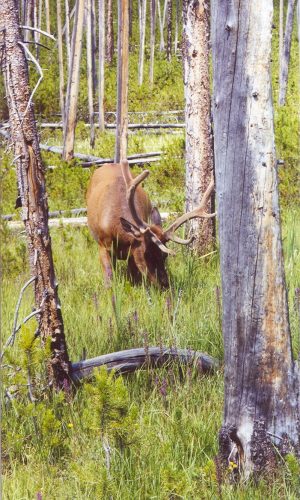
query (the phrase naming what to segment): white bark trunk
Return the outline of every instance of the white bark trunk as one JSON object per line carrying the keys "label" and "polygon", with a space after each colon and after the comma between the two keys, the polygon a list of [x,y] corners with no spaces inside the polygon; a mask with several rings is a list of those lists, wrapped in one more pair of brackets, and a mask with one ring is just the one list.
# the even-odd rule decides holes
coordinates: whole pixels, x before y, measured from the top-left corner
{"label": "white bark trunk", "polygon": [[89,124],[90,124],[90,144],[92,148],[94,148],[95,140],[94,114],[93,95],[93,74],[92,51],[93,51],[92,44],[92,4],[91,0],[86,0],[86,31],[87,53],[87,74],[88,96]]}
{"label": "white bark trunk", "polygon": [[156,0],[150,0],[150,19],[151,23],[150,32],[150,61],[149,76],[150,84],[153,85],[154,77],[154,66],[155,44],[155,31],[156,9]]}
{"label": "white bark trunk", "polygon": [[288,0],[286,20],[286,24],[284,36],[283,47],[283,52],[281,62],[280,82],[279,89],[279,105],[282,106],[285,104],[287,88],[288,78],[288,73],[290,57],[291,43],[293,27],[294,12],[296,4],[296,0]]}
{"label": "white bark trunk", "polygon": [[117,103],[117,116],[115,158],[115,162],[118,163],[123,159],[127,159],[127,147],[128,125],[128,63],[129,41],[129,26],[128,19],[129,15],[128,0],[118,0],[118,64]]}
{"label": "white bark trunk", "polygon": [[99,84],[98,82],[99,88],[98,94],[99,100],[99,128],[100,132],[103,132],[105,128],[104,113],[104,72],[105,64],[104,66],[105,60],[105,4],[104,0],[99,0]]}
{"label": "white bark trunk", "polygon": [[138,77],[138,81],[139,85],[142,85],[143,81],[144,60],[145,44],[146,22],[146,14],[147,0],[138,0],[139,14],[139,41],[140,45],[139,50],[139,58]]}
{"label": "white bark trunk", "polygon": [[71,52],[70,35],[70,19],[69,4],[69,0],[65,0],[65,38],[66,42],[67,54],[68,68],[70,69]]}
{"label": "white bark trunk", "polygon": [[[209,183],[213,172],[213,148],[211,120],[210,78],[209,73],[209,6],[207,0],[201,0],[196,3],[189,0],[184,0],[183,60],[184,66],[185,110],[186,134],[186,210],[190,211],[198,206]],[[214,224],[212,219],[193,219],[189,225],[190,230],[196,237],[193,246],[198,253],[206,253],[213,243]],[[210,210],[210,204],[207,209]]]}
{"label": "white bark trunk", "polygon": [[61,0],[57,0],[57,34],[58,54],[59,76],[59,88],[60,104],[60,108],[62,117],[62,121],[64,125],[64,78],[63,55],[62,32],[61,4]]}
{"label": "white bark trunk", "polygon": [[223,426],[220,435],[220,454],[224,467],[228,469],[228,461],[236,462],[239,471],[247,478],[250,474],[275,469],[278,455],[274,447],[282,454],[299,447],[299,380],[292,354],[281,240],[277,174],[274,138],[270,69],[273,8],[273,0],[235,1],[231,3],[213,0],[213,13],[214,117],[214,134],[223,302],[223,325],[225,360],[225,398]]}

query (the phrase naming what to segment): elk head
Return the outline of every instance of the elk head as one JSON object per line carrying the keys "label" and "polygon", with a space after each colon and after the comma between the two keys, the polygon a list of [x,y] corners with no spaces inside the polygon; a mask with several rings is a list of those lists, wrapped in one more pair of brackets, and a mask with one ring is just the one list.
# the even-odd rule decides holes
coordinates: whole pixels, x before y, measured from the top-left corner
{"label": "elk head", "polygon": [[194,210],[183,215],[177,219],[165,230],[162,228],[160,216],[158,211],[152,213],[152,224],[145,222],[141,217],[135,203],[135,195],[137,186],[149,176],[149,170],[144,171],[135,178],[132,177],[127,161],[121,161],[121,167],[123,176],[126,186],[126,193],[128,205],[134,224],[121,216],[120,220],[123,230],[134,238],[134,243],[132,246],[132,253],[133,261],[131,265],[136,267],[139,272],[147,276],[151,281],[159,284],[164,288],[168,287],[169,283],[168,276],[165,267],[165,263],[167,255],[173,255],[176,253],[166,247],[167,242],[172,241],[179,244],[186,245],[190,244],[193,240],[193,236],[189,239],[183,239],[175,235],[175,231],[187,221],[193,218],[210,218],[215,216],[215,213],[211,214],[206,213],[205,209],[214,188],[213,178],[204,194],[200,205]]}

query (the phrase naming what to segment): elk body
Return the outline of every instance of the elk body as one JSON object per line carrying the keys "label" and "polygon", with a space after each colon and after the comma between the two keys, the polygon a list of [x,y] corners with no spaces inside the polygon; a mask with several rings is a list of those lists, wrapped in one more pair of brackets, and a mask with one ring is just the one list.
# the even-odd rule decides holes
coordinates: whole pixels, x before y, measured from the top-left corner
{"label": "elk body", "polygon": [[106,164],[95,171],[91,178],[87,192],[87,203],[88,225],[94,239],[98,242],[100,262],[103,270],[106,285],[110,284],[112,277],[112,260],[119,259],[128,259],[128,270],[133,282],[141,282],[142,276],[164,288],[169,286],[169,282],[165,262],[167,255],[174,253],[165,246],[168,241],[174,241],[181,244],[189,244],[193,239],[185,240],[177,237],[174,233],[184,222],[195,217],[211,217],[215,214],[206,214],[205,208],[214,187],[212,180],[199,207],[176,220],[167,230],[163,230],[160,215],[157,209],[152,207],[149,197],[139,184],[149,175],[149,171],[145,171],[133,179],[127,160],[117,164]]}

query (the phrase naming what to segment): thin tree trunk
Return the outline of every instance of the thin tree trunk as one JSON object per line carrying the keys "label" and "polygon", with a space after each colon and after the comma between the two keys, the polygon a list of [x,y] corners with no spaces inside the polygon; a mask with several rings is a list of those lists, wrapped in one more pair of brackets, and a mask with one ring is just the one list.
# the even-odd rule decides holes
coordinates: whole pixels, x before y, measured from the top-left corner
{"label": "thin tree trunk", "polygon": [[178,0],[176,0],[176,11],[175,24],[175,28],[174,47],[174,53],[177,54],[178,48],[178,37],[180,21],[180,1]]}
{"label": "thin tree trunk", "polygon": [[118,76],[117,85],[117,118],[115,158],[115,162],[118,163],[123,159],[127,159],[127,147],[128,125],[128,63],[129,41],[128,16],[129,12],[128,5],[128,0],[118,0],[118,68],[117,72]]}
{"label": "thin tree trunk", "polygon": [[166,52],[168,61],[171,61],[172,51],[172,0],[168,0],[167,9],[167,48]]}
{"label": "thin tree trunk", "polygon": [[287,87],[288,77],[288,70],[290,58],[291,41],[292,37],[293,26],[294,12],[296,4],[296,0],[288,0],[287,9],[286,22],[283,46],[283,52],[281,60],[280,84],[279,87],[279,105],[282,106],[285,104]]}
{"label": "thin tree trunk", "polygon": [[153,85],[154,79],[154,66],[155,44],[155,31],[156,9],[156,0],[150,0],[150,10],[151,8],[150,17],[151,26],[150,29],[150,61],[149,76],[150,84]]}
{"label": "thin tree trunk", "polygon": [[132,35],[133,17],[133,0],[129,0],[129,39],[131,39]]}
{"label": "thin tree trunk", "polygon": [[56,388],[63,388],[69,391],[69,371],[70,365],[64,333],[63,321],[58,296],[52,255],[51,242],[48,225],[48,210],[43,166],[40,152],[33,108],[30,98],[29,75],[19,27],[18,11],[14,0],[8,0],[0,3],[0,18],[5,28],[1,34],[3,45],[3,68],[10,122],[11,139],[13,144],[19,192],[22,205],[22,217],[25,227],[27,239],[31,273],[35,280],[35,306],[40,312],[38,316],[38,329],[43,345],[50,340],[51,352],[51,358],[47,364],[48,376],[49,383]]}
{"label": "thin tree trunk", "polygon": [[[284,18],[284,0],[280,0],[279,7],[279,81],[280,81],[282,70],[283,50],[283,46],[284,32],[283,28]],[[279,101],[279,93],[278,95],[278,103]]]}
{"label": "thin tree trunk", "polygon": [[106,48],[106,58],[107,62],[111,65],[113,60],[114,50],[114,42],[113,21],[113,7],[112,0],[108,0],[107,5],[107,27]]}
{"label": "thin tree trunk", "polygon": [[165,0],[164,2],[164,6],[163,13],[161,13],[161,7],[160,0],[157,0],[158,13],[160,30],[160,50],[161,52],[165,50],[164,33],[164,29],[166,17],[167,8],[168,0]]}
{"label": "thin tree trunk", "polygon": [[[33,15],[33,11],[34,7],[33,0],[27,0],[25,4],[25,25],[28,26],[32,27],[34,24]],[[32,33],[34,33],[30,30],[25,30],[24,33],[24,41],[26,42],[30,41],[31,38],[32,40]]]}
{"label": "thin tree trunk", "polygon": [[63,56],[63,52],[62,33],[62,29],[61,6],[61,0],[57,0],[57,32],[58,54],[59,76],[59,88],[60,104],[60,108],[62,117],[62,121],[64,125],[64,118],[63,120],[64,114],[64,77]]}
{"label": "thin tree trunk", "polygon": [[139,56],[138,77],[138,81],[139,85],[142,85],[143,81],[144,60],[145,44],[146,22],[146,12],[147,0],[138,0],[139,14],[139,40],[140,44],[139,49]]}
{"label": "thin tree trunk", "polygon": [[[211,179],[213,168],[213,148],[211,118],[210,81],[209,68],[209,45],[210,21],[209,3],[205,0],[201,0],[196,3],[189,0],[184,0],[183,62],[184,68],[185,110],[186,134],[186,210],[190,211],[197,207]],[[198,254],[207,253],[213,244],[214,224],[212,219],[195,219],[189,223],[189,230],[196,236],[193,245]],[[208,210],[212,209],[209,204]]]}
{"label": "thin tree trunk", "polygon": [[104,67],[105,57],[105,4],[104,0],[99,0],[99,88],[98,92],[99,102],[99,113],[98,117],[99,123],[99,129],[101,133],[105,130],[104,109],[104,73],[105,65]]}
{"label": "thin tree trunk", "polygon": [[94,148],[95,140],[94,114],[93,95],[93,74],[92,51],[92,0],[86,0],[86,31],[87,53],[87,75],[88,97],[89,123],[90,125],[90,144],[92,148]]}
{"label": "thin tree trunk", "polygon": [[97,78],[97,71],[96,56],[98,47],[97,44],[97,32],[96,27],[97,23],[96,19],[96,15],[95,0],[92,0],[92,53],[92,67],[93,85],[93,89],[94,95],[96,94],[97,90],[98,79]]}
{"label": "thin tree trunk", "polygon": [[65,38],[66,42],[67,54],[68,67],[70,70],[71,53],[70,34],[70,19],[69,4],[69,0],[65,0]]}
{"label": "thin tree trunk", "polygon": [[214,134],[222,284],[223,308],[223,327],[225,358],[225,399],[223,425],[220,434],[220,460],[227,472],[229,461],[237,463],[236,471],[247,479],[251,473],[258,474],[263,470],[271,472],[276,466],[276,460],[281,455],[299,448],[299,381],[292,353],[281,239],[274,132],[270,68],[273,12],[273,0],[236,1],[229,3],[222,0],[214,0],[212,39],[214,75]]}
{"label": "thin tree trunk", "polygon": [[45,0],[45,5],[46,23],[46,31],[49,33],[51,33],[50,14],[50,9],[49,0]]}
{"label": "thin tree trunk", "polygon": [[77,0],[72,38],[71,66],[68,77],[67,95],[66,99],[65,114],[65,129],[63,151],[63,158],[68,161],[72,159],[74,150],[75,132],[79,86],[80,68],[80,64],[82,45],[83,26],[84,16],[84,8],[85,0]]}

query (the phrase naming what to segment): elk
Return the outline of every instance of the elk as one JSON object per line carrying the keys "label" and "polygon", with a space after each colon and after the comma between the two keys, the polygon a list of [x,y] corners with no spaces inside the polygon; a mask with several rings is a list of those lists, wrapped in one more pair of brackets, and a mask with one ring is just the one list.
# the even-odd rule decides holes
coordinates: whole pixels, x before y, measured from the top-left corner
{"label": "elk", "polygon": [[175,253],[166,247],[168,240],[181,244],[188,245],[194,238],[182,239],[174,234],[177,229],[188,220],[197,217],[207,218],[216,215],[206,213],[205,209],[214,188],[213,178],[206,191],[198,208],[181,216],[165,230],[163,230],[160,215],[157,209],[151,205],[150,199],[140,184],[150,174],[147,169],[134,178],[130,171],[128,161],[124,160],[119,163],[106,164],[96,170],[91,177],[87,192],[87,205],[88,225],[92,235],[99,245],[99,255],[106,286],[110,285],[112,277],[112,263],[117,259],[128,259],[128,272],[134,283],[140,282],[143,277],[165,289],[169,286],[169,281],[165,266],[166,256]]}

